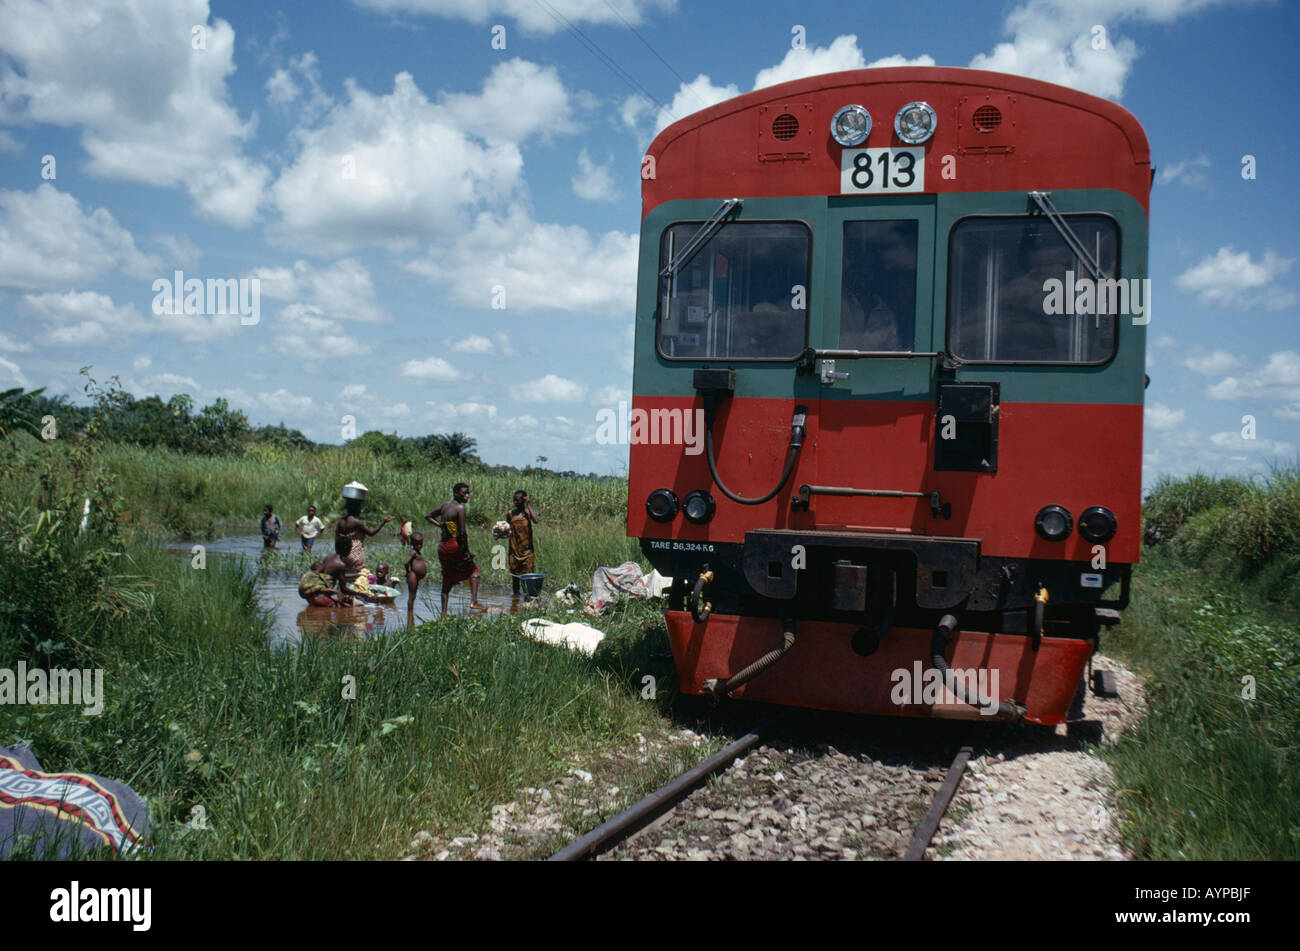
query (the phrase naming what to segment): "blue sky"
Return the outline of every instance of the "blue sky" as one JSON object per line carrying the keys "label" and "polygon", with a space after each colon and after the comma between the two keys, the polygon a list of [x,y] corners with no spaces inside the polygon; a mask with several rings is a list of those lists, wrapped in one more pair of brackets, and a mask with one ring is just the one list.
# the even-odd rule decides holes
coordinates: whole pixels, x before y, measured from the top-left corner
{"label": "blue sky", "polygon": [[[1128,0],[870,4],[613,0],[335,0],[270,4],[210,0],[0,0],[0,383],[80,395],[78,368],[91,363],[100,379],[116,373],[134,395],[190,393],[201,406],[222,395],[258,424],[282,421],[320,441],[341,442],[342,422],[409,435],[462,429],[477,438],[486,461],[622,473],[627,447],[596,445],[596,412],[628,398],[641,156],[659,126],[759,85],[840,69],[908,63],[984,67],[1059,82],[1122,102],[1147,128],[1158,173],[1151,205],[1152,314],[1144,482],[1164,473],[1261,471],[1271,459],[1294,460],[1300,440],[1300,270],[1296,269],[1300,142],[1295,119],[1300,8],[1284,2]],[[259,278],[260,318],[154,315],[154,282],[181,269],[187,278]],[[1105,27],[1106,49],[1093,49],[1094,27]],[[1242,438],[1245,415],[1254,417],[1254,439]],[[1254,156],[1254,178],[1242,177],[1245,155]],[[504,308],[493,308],[494,287],[505,288]]]}

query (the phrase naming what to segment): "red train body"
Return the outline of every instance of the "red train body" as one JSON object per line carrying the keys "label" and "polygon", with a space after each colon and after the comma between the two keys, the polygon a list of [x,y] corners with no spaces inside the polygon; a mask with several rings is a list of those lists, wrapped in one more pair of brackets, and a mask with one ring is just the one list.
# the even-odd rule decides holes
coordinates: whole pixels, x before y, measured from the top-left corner
{"label": "red train body", "polygon": [[1150,318],[1146,220],[1152,168],[1145,136],[1133,116],[1113,103],[1033,80],[960,69],[903,68],[837,73],[759,90],[683,119],[657,136],[644,163],[627,529],[659,571],[675,579],[667,622],[682,689],[812,707],[885,714],[1022,717],[1041,724],[1063,721],[1102,626],[1127,603],[1130,566],[1139,559],[1144,329]]}

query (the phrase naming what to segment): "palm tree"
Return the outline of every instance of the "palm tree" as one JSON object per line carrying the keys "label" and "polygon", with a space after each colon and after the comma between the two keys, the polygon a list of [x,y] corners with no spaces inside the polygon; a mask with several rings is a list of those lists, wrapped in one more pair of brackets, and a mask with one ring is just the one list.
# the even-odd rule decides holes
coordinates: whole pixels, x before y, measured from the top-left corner
{"label": "palm tree", "polygon": [[39,435],[40,430],[38,418],[33,411],[33,402],[44,392],[42,388],[24,394],[22,388],[18,387],[0,392],[0,438],[4,438],[16,430],[23,429],[35,435]]}
{"label": "palm tree", "polygon": [[440,454],[452,460],[463,461],[476,461],[477,457],[474,452],[478,443],[475,439],[462,432],[456,432],[451,434],[436,434],[431,437],[432,443]]}

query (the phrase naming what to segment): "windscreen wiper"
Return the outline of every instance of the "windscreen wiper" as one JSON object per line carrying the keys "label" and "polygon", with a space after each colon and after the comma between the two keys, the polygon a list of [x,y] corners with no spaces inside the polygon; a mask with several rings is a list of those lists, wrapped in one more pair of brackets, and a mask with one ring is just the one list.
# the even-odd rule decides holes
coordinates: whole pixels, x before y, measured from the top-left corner
{"label": "windscreen wiper", "polygon": [[732,198],[724,201],[708,220],[704,222],[681,250],[674,254],[670,252],[670,261],[659,273],[660,278],[671,278],[681,269],[686,266],[695,255],[721,227],[726,217],[733,211],[741,207],[742,199]]}
{"label": "windscreen wiper", "polygon": [[1105,280],[1099,264],[1092,256],[1068,224],[1064,217],[1051,201],[1050,192],[1029,191],[1029,198],[1036,204],[1056,230],[1069,248],[1082,263],[1095,281]]}

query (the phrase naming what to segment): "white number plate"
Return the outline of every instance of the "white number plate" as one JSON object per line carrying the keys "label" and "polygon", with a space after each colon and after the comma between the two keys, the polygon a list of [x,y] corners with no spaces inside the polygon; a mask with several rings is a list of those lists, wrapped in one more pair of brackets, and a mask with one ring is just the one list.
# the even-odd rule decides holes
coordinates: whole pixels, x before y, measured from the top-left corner
{"label": "white number plate", "polygon": [[841,194],[884,194],[924,192],[924,148],[872,148],[860,150],[842,150]]}

